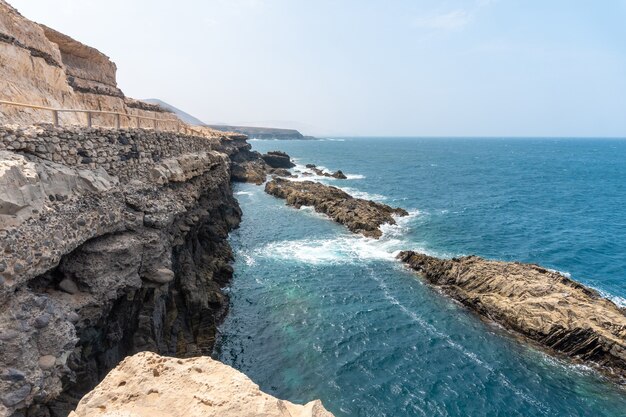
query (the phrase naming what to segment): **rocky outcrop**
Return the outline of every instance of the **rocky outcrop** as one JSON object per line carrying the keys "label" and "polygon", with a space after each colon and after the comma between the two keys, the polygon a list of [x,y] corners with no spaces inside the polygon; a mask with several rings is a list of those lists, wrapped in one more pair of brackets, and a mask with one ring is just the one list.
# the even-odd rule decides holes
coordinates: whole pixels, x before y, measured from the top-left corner
{"label": "rocky outcrop", "polygon": [[319,168],[314,164],[306,164],[306,168],[310,169],[312,171],[317,175],[322,176],[339,179],[347,179],[347,176],[340,170],[338,170],[332,173],[327,172]]}
{"label": "rocky outcrop", "polygon": [[269,167],[274,168],[283,168],[288,169],[294,167],[295,165],[291,160],[289,156],[285,153],[280,151],[271,151],[262,155],[262,158]]}
{"label": "rocky outcrop", "polygon": [[46,26],[40,25],[44,32],[45,37],[58,47],[65,70],[69,84],[76,91],[87,93],[101,94],[116,97],[124,97],[122,91],[117,87],[116,78],[116,66],[108,57],[97,50],[81,43],[68,36]]}
{"label": "rocky outcrop", "polygon": [[226,311],[228,300],[221,290],[232,274],[230,248],[226,240],[229,230],[237,226],[241,214],[230,187],[230,159],[221,151],[229,146],[229,139],[211,141],[206,138],[182,137],[169,133],[139,130],[119,131],[100,129],[37,127],[0,129],[0,191],[0,333],[0,415],[9,415],[17,410],[28,416],[66,416],[76,402],[128,354],[146,350],[182,357],[211,354],[218,324]]}
{"label": "rocky outcrop", "polygon": [[594,291],[558,273],[536,265],[488,260],[473,256],[444,260],[409,251],[399,253],[398,258],[418,273],[429,283],[485,318],[493,321],[553,351],[579,361],[595,364],[608,374],[626,381],[626,312],[610,301],[601,297]]}
{"label": "rocky outcrop", "polygon": [[128,416],[141,417],[251,417],[255,416],[276,417],[332,417],[319,400],[300,405],[277,399],[263,392],[246,376],[230,367],[207,357],[180,359],[159,356],[153,353],[143,352],[127,358],[122,362],[91,392],[82,399],[70,417]]}
{"label": "rocky outcrop", "polygon": [[232,134],[229,137],[222,140],[222,151],[229,155],[231,162],[231,172],[233,181],[254,183],[258,185],[263,184],[266,180],[268,174],[282,176],[292,176],[292,174],[284,168],[275,167],[266,161],[266,157],[270,155],[269,161],[276,165],[283,165],[289,167],[294,166],[289,155],[283,152],[276,151],[263,155],[258,152],[251,150],[251,146],[247,141],[247,137],[242,135]]}
{"label": "rocky outcrop", "polygon": [[344,225],[352,232],[362,234],[367,237],[379,238],[382,234],[380,226],[384,224],[397,224],[393,216],[405,216],[409,214],[403,209],[391,207],[387,205],[353,197],[338,188],[311,181],[292,181],[276,178],[266,184],[265,191],[274,196],[285,199],[287,204],[299,208],[303,206],[313,206],[316,211],[326,214],[335,221]]}

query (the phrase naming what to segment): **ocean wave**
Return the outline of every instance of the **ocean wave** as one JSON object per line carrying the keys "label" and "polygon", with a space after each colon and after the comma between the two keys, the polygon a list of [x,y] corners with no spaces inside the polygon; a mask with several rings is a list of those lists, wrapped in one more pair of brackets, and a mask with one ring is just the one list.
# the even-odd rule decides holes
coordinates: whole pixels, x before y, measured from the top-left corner
{"label": "ocean wave", "polygon": [[385,196],[380,194],[364,192],[354,188],[348,187],[336,187],[342,190],[349,194],[353,197],[375,201],[383,201],[388,198]]}
{"label": "ocean wave", "polygon": [[[347,179],[342,180],[332,177],[325,176],[316,174],[314,171],[302,164],[298,158],[292,158],[292,162],[296,165],[291,170],[292,174],[297,174],[300,176],[296,178],[285,178],[294,181],[315,181],[319,182],[330,181],[342,181],[360,179],[365,179],[366,176],[359,174],[345,174]],[[326,167],[322,165],[316,165],[317,169],[330,173],[334,172]],[[303,176],[304,173],[308,174],[310,175]]]}
{"label": "ocean wave", "polygon": [[[410,211],[408,216],[396,218],[397,223],[393,225],[387,224],[381,226],[384,235],[379,239],[375,239],[352,234],[342,234],[333,238],[288,240],[272,242],[254,251],[254,257],[270,258],[318,265],[323,264],[342,264],[361,263],[375,261],[395,261],[398,253],[410,247],[423,253],[435,256],[441,254],[435,254],[422,247],[417,247],[413,244],[408,243],[403,237],[410,229],[409,225],[411,220],[420,214],[419,210]],[[310,215],[326,219],[325,215],[318,213],[311,207],[304,206],[300,209]]]}
{"label": "ocean wave", "polygon": [[403,242],[398,239],[377,240],[369,238],[343,235],[335,238],[327,239],[306,239],[272,242],[255,251],[254,256],[277,259],[288,261],[293,261],[316,265],[333,264],[346,264],[385,260],[393,261],[396,255],[402,248]]}
{"label": "ocean wave", "polygon": [[253,195],[253,192],[249,191],[237,191],[239,192],[235,192],[234,195],[244,195],[249,196]]}

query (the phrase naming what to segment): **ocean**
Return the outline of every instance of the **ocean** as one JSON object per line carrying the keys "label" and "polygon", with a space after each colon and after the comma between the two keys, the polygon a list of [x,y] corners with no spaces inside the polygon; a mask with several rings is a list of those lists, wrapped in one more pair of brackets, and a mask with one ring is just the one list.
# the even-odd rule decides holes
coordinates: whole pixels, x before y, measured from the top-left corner
{"label": "ocean", "polygon": [[492,323],[488,323],[428,286],[393,258],[398,250],[411,249],[442,257],[474,254],[493,259],[539,263],[596,289],[622,306],[626,304],[626,140],[587,139],[369,138],[305,141],[250,141],[256,151],[284,150],[301,166],[308,163],[347,173],[348,180],[314,178],[358,196],[405,208],[411,213],[395,226],[385,226],[381,240],[362,238],[308,208],[296,210],[251,184],[237,184],[234,191],[245,214],[240,228],[230,234],[236,258],[234,279],[227,290],[231,299],[230,313],[221,327],[215,357],[245,373],[268,393],[297,403],[319,398],[335,416],[626,416],[626,390],[600,377],[593,370],[558,359],[522,342]]}

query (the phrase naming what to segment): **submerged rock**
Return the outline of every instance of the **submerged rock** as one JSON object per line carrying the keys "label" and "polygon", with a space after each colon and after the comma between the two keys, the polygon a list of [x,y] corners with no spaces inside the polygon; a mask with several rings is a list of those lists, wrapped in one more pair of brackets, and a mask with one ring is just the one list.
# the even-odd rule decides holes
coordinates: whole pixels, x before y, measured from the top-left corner
{"label": "submerged rock", "polygon": [[316,211],[326,214],[335,221],[344,225],[352,232],[362,234],[367,237],[379,238],[382,234],[380,226],[384,224],[397,224],[393,216],[405,216],[409,214],[403,208],[393,208],[387,205],[353,197],[338,188],[311,181],[305,181],[297,182],[276,178],[266,184],[265,191],[270,194],[280,198],[286,199],[288,205],[298,208],[302,206],[313,206]]}
{"label": "submerged rock", "polygon": [[261,391],[258,386],[243,374],[232,368],[208,357],[181,359],[164,357],[148,352],[143,352],[127,358],[111,371],[101,383],[81,400],[74,412],[70,413],[70,417],[94,417],[99,416],[170,417],[230,417],[262,416],[269,417],[332,417],[319,400],[312,401],[304,405],[299,405],[286,401],[277,399]]}
{"label": "submerged rock", "polygon": [[537,265],[487,260],[474,256],[444,260],[409,251],[399,253],[398,258],[420,274],[426,281],[479,314],[554,351],[578,360],[596,364],[606,373],[624,381],[626,377],[626,312],[608,300],[603,298],[594,291],[558,273],[543,268]]}

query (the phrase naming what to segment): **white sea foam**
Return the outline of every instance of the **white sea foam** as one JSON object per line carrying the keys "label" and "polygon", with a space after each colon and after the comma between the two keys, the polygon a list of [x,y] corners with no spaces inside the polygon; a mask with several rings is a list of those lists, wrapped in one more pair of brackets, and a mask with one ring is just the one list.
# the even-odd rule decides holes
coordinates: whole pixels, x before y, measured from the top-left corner
{"label": "white sea foam", "polygon": [[[292,159],[295,165],[291,170],[292,173],[299,175],[297,178],[285,178],[294,181],[315,181],[319,182],[330,181],[337,181],[338,179],[333,177],[329,177],[317,174],[312,170],[299,162],[299,159]],[[345,174],[347,180],[362,179],[367,178],[363,175],[359,174]],[[316,165],[317,169],[330,173],[334,172],[323,165]],[[304,173],[309,175],[303,175]]]}
{"label": "white sea foam", "polygon": [[383,201],[387,199],[387,197],[383,195],[379,194],[365,192],[354,188],[348,187],[336,187],[342,190],[349,194],[353,197],[375,201]]}
{"label": "white sea foam", "polygon": [[239,191],[234,193],[236,195],[245,195],[249,196],[253,195],[253,192],[249,191]]}
{"label": "white sea foam", "polygon": [[324,264],[334,264],[359,263],[380,260],[393,261],[397,253],[403,246],[402,241],[397,239],[379,240],[348,235],[342,235],[332,239],[308,239],[281,241],[269,243],[255,252],[255,256],[266,257],[283,260],[300,262],[317,265]]}
{"label": "white sea foam", "polygon": [[347,179],[349,180],[360,179],[365,179],[366,177],[366,176],[359,174],[345,174]]}

